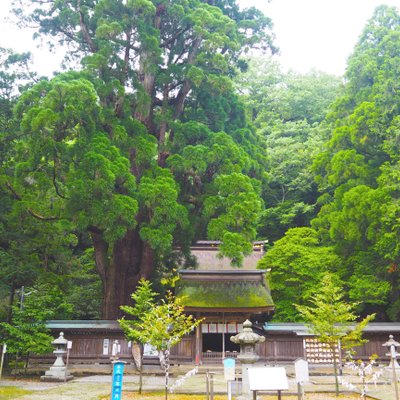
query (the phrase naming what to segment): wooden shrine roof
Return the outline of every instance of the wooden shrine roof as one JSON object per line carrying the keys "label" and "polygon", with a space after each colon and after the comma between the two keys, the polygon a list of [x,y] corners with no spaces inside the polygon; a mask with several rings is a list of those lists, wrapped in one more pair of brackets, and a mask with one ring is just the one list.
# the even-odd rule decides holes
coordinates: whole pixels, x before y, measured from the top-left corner
{"label": "wooden shrine roof", "polygon": [[177,284],[176,291],[177,297],[181,298],[186,310],[191,311],[245,311],[251,313],[256,313],[273,311],[274,306],[268,285],[266,279],[264,270],[179,270],[180,279]]}

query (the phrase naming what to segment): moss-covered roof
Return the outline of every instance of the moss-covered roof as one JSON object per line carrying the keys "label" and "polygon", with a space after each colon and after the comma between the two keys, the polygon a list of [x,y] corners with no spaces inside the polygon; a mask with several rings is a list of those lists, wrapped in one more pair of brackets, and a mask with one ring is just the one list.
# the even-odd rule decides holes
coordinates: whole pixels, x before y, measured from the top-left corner
{"label": "moss-covered roof", "polygon": [[224,309],[273,308],[273,301],[268,287],[266,283],[264,275],[260,272],[250,275],[247,273],[240,274],[224,273],[219,274],[214,271],[211,275],[207,273],[200,273],[196,276],[193,274],[188,276],[184,273],[181,273],[181,277],[176,290],[177,297],[181,298],[184,306],[190,308],[212,309],[213,308]]}

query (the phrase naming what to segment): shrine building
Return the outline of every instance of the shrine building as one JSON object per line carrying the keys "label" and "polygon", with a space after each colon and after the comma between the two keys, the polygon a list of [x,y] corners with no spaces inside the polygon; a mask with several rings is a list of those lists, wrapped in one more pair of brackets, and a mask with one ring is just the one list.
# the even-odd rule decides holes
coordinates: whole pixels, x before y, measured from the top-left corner
{"label": "shrine building", "polygon": [[[209,363],[220,364],[225,357],[237,358],[239,348],[230,341],[230,337],[241,331],[243,322],[247,319],[253,321],[253,329],[266,337],[265,341],[256,345],[256,350],[261,362],[274,364],[292,362],[300,357],[305,359],[311,364],[332,364],[332,357],[304,324],[270,322],[275,307],[268,286],[267,271],[255,269],[257,264],[264,254],[263,242],[254,242],[253,253],[244,259],[243,267],[235,268],[230,265],[229,259],[218,257],[218,242],[202,241],[192,247],[192,253],[197,259],[197,269],[179,270],[180,279],[177,284],[175,295],[181,298],[187,312],[203,320],[200,326],[171,349],[171,364],[204,364]],[[67,340],[74,341],[70,354],[70,363],[80,370],[88,372],[102,368],[108,369],[111,362],[113,345],[118,341],[120,350],[119,357],[128,363],[127,370],[134,370],[131,344],[125,337],[117,321],[73,321],[48,321],[47,326],[56,338],[62,330]],[[382,359],[387,359],[386,350],[382,345],[387,339],[389,334],[400,335],[400,323],[370,323],[364,330],[364,336],[369,341],[356,349],[358,358],[366,359],[374,352]],[[54,362],[54,354],[31,356],[30,366],[36,364],[36,368],[40,370],[44,365]],[[145,353],[144,364],[159,366],[159,360],[155,353],[149,349]]]}
{"label": "shrine building", "polygon": [[191,314],[197,319],[203,319],[201,325],[197,327],[195,332],[191,337],[195,363],[218,361],[226,357],[235,357],[239,350],[238,346],[230,341],[230,337],[241,331],[243,322],[247,319],[251,320],[256,328],[262,329],[265,322],[271,319],[274,308],[266,276],[266,271],[256,269],[257,263],[263,255],[263,242],[254,243],[252,254],[244,259],[243,267],[239,268],[230,266],[230,259],[218,257],[218,242],[202,241],[193,246],[192,253],[197,259],[198,267],[194,270],[180,270],[176,291],[176,296],[181,297],[186,312]]}

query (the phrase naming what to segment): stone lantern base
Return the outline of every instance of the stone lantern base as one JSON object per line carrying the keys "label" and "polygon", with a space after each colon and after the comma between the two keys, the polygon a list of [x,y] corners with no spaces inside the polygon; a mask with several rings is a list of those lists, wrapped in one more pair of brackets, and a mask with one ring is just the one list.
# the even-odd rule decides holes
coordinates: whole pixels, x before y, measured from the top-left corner
{"label": "stone lantern base", "polygon": [[67,371],[65,366],[55,366],[53,365],[49,370],[44,373],[46,374],[42,376],[41,375],[40,380],[46,382],[62,382],[72,380],[74,377]]}

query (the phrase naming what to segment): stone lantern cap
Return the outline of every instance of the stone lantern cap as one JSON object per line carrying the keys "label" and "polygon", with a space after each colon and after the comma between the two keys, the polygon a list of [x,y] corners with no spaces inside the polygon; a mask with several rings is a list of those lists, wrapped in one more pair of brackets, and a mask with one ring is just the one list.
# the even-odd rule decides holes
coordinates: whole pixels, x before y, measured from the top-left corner
{"label": "stone lantern cap", "polygon": [[393,335],[389,335],[389,340],[381,346],[384,346],[390,348],[392,346],[396,347],[400,347],[400,342],[399,344],[396,340],[395,342]]}
{"label": "stone lantern cap", "polygon": [[232,337],[230,339],[232,342],[240,345],[243,344],[251,344],[260,343],[265,341],[265,337],[257,334],[258,333],[253,332],[252,328],[252,323],[248,320],[246,320],[243,324],[243,331]]}
{"label": "stone lantern cap", "polygon": [[52,342],[53,345],[56,346],[66,346],[68,342],[69,341],[64,338],[64,333],[62,332],[60,332],[59,337]]}

